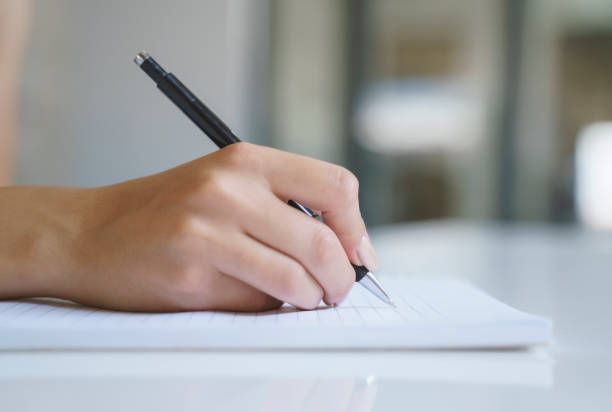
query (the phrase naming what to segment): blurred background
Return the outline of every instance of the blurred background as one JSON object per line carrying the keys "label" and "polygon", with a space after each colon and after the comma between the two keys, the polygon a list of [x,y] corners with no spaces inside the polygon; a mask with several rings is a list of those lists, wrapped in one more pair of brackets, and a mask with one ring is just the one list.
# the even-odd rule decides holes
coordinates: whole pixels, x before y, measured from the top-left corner
{"label": "blurred background", "polygon": [[143,48],[185,83],[244,139],[345,165],[360,178],[362,210],[368,225],[455,217],[472,220],[531,221],[584,224],[596,228],[612,228],[612,43],[612,3],[608,0],[375,0],[264,0],[164,1],[0,0],[0,137],[4,136],[0,159],[0,177],[6,183],[92,186],[108,184],[157,172],[213,151],[215,147],[161,94],[131,60]]}

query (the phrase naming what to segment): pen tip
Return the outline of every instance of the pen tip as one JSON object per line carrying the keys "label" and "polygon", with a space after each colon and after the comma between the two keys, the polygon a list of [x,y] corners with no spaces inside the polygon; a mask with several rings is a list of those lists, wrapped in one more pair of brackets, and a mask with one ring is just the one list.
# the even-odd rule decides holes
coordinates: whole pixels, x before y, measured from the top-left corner
{"label": "pen tip", "polygon": [[368,271],[359,282],[360,284],[371,292],[383,302],[390,305],[395,307],[395,305],[390,297],[380,283],[376,278],[373,273]]}

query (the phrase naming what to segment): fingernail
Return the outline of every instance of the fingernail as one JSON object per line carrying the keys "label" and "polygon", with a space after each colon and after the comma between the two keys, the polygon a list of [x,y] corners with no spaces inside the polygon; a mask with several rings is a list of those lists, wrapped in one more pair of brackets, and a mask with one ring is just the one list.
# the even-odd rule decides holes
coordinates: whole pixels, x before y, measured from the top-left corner
{"label": "fingernail", "polygon": [[375,270],[378,266],[378,261],[376,255],[368,237],[364,235],[361,239],[360,245],[357,251],[357,254],[360,260],[362,265],[366,267],[370,270]]}

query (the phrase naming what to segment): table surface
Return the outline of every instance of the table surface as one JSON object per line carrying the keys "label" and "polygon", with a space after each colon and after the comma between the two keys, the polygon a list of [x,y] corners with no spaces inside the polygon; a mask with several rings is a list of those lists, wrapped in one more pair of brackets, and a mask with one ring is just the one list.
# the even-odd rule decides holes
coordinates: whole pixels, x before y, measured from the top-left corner
{"label": "table surface", "polygon": [[99,411],[238,410],[261,411],[384,411],[413,409],[489,411],[568,410],[612,410],[612,298],[612,234],[592,232],[580,228],[530,225],[496,225],[446,221],[379,228],[371,234],[381,262],[380,274],[391,273],[422,277],[456,277],[466,279],[503,301],[522,310],[551,318],[554,322],[555,344],[528,350],[441,351],[232,351],[0,352],[0,395],[2,410],[13,411]]}

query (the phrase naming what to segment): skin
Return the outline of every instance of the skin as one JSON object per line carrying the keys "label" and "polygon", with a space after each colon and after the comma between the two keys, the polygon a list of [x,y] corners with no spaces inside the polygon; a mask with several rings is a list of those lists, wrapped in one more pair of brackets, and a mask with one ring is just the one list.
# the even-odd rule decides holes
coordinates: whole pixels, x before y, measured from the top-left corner
{"label": "skin", "polygon": [[[303,309],[313,309],[323,300],[327,304],[340,303],[354,284],[355,275],[350,262],[374,269],[377,263],[358,205],[358,181],[349,171],[338,166],[301,156],[245,143],[238,143],[201,158],[155,175],[101,188],[23,187],[0,187],[0,299],[42,296],[63,298],[89,305],[120,310],[141,311],[223,310],[260,311],[275,308],[286,302]],[[286,205],[289,198],[317,210],[326,219],[324,224]]]}

